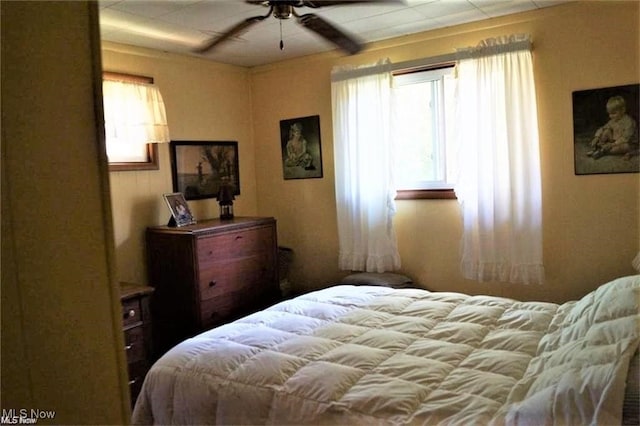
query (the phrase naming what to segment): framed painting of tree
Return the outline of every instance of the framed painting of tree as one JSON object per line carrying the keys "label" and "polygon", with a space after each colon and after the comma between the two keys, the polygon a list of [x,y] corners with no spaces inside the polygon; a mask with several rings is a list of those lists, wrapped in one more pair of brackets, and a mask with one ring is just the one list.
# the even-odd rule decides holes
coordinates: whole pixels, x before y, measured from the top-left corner
{"label": "framed painting of tree", "polygon": [[170,141],[173,188],[174,192],[181,192],[187,200],[214,198],[218,195],[221,183],[229,184],[233,189],[233,195],[240,195],[240,184],[238,150],[238,143],[234,141]]}

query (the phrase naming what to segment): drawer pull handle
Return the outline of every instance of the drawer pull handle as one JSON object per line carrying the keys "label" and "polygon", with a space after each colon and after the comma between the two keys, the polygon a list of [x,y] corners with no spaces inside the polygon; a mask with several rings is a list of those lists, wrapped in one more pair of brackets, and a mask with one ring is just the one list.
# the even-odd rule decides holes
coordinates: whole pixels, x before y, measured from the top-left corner
{"label": "drawer pull handle", "polygon": [[128,351],[132,349],[134,345],[135,344],[130,344],[125,346],[125,351]]}
{"label": "drawer pull handle", "polygon": [[130,310],[124,314],[124,318],[125,320],[133,317],[136,315],[136,311],[133,309]]}
{"label": "drawer pull handle", "polygon": [[138,382],[138,378],[134,378],[136,379],[131,380],[128,382],[129,386],[131,386]]}
{"label": "drawer pull handle", "polygon": [[217,281],[213,280],[209,282],[209,286],[210,288],[214,287],[217,283]]}

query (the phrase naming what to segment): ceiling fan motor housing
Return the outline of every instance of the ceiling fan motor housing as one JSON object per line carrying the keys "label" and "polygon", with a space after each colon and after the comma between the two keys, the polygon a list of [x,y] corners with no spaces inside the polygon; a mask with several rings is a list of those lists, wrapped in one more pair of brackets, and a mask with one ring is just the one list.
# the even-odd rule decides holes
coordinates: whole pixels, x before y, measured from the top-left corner
{"label": "ceiling fan motor housing", "polygon": [[293,14],[293,6],[289,4],[278,3],[274,3],[273,6],[273,16],[279,19],[289,19]]}

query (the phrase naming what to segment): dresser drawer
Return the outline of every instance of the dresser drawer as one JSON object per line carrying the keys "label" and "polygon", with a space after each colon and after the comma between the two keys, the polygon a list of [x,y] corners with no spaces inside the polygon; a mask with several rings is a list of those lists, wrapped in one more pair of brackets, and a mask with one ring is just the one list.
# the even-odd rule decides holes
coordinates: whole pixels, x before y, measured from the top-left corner
{"label": "dresser drawer", "polygon": [[200,270],[200,276],[199,285],[201,302],[202,301],[223,296],[232,291],[244,291],[244,289],[251,289],[258,292],[262,291],[261,287],[265,280],[268,282],[273,279],[273,261],[269,255],[263,254],[250,256],[236,259],[209,263],[206,268]]}
{"label": "dresser drawer", "polygon": [[198,239],[198,245],[197,252],[199,267],[206,268],[209,263],[240,258],[266,252],[272,251],[274,246],[274,240],[273,229],[269,226],[248,230],[242,230],[219,235],[212,238],[205,237]]}
{"label": "dresser drawer", "polygon": [[226,263],[224,264],[218,264],[212,263],[209,268],[200,271],[199,286],[200,300],[203,301],[213,298],[219,297],[233,290],[234,286],[236,273],[233,269],[227,267]]}
{"label": "dresser drawer", "polygon": [[142,309],[141,302],[139,298],[135,298],[133,299],[127,300],[122,303],[123,324],[125,328],[128,326],[134,325],[142,321]]}
{"label": "dresser drawer", "polygon": [[142,326],[138,326],[125,330],[125,351],[128,363],[131,364],[142,360],[146,360],[148,353],[147,355],[145,344],[145,336],[144,329]]}
{"label": "dresser drawer", "polygon": [[148,372],[149,366],[148,362],[146,360],[142,360],[132,364],[129,364],[128,370],[129,380],[129,384],[131,399],[132,407],[135,403],[138,395],[141,389],[146,373]]}
{"label": "dresser drawer", "polygon": [[234,316],[239,306],[244,306],[240,302],[233,299],[238,299],[238,294],[233,292],[226,294],[224,298],[210,299],[202,302],[200,310],[202,329],[207,329],[219,324],[227,320]]}
{"label": "dresser drawer", "polygon": [[255,276],[246,278],[237,282],[233,285],[227,286],[227,291],[219,296],[201,300],[200,305],[200,318],[203,329],[207,329],[222,322],[229,321],[271,303],[274,299],[274,295],[272,289],[264,284],[264,277]]}

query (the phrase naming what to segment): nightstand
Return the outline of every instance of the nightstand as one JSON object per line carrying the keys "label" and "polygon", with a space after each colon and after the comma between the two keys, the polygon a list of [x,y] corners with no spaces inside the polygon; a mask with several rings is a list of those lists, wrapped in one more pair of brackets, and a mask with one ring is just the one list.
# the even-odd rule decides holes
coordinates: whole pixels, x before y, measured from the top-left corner
{"label": "nightstand", "polygon": [[120,283],[120,289],[122,309],[123,327],[125,342],[125,350],[127,359],[131,400],[132,407],[139,393],[145,376],[150,366],[150,357],[152,349],[151,334],[151,320],[150,297],[154,290],[152,287],[130,283]]}

